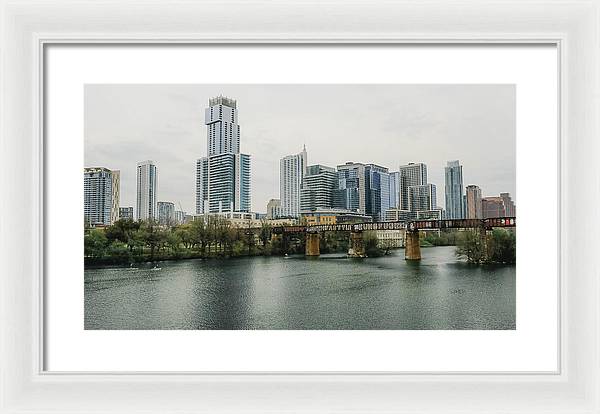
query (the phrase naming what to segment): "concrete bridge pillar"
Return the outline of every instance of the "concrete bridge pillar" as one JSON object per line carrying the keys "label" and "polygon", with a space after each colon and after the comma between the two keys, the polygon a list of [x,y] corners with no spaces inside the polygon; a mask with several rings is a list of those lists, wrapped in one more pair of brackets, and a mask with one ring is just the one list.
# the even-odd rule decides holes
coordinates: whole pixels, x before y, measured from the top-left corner
{"label": "concrete bridge pillar", "polygon": [[362,258],[366,257],[365,252],[363,234],[362,230],[361,232],[350,232],[350,244],[348,252],[348,256],[353,257],[357,257]]}
{"label": "concrete bridge pillar", "polygon": [[418,230],[407,230],[405,237],[405,260],[421,260],[420,238]]}
{"label": "concrete bridge pillar", "polygon": [[320,256],[320,234],[315,232],[306,232],[306,241],[305,256]]}

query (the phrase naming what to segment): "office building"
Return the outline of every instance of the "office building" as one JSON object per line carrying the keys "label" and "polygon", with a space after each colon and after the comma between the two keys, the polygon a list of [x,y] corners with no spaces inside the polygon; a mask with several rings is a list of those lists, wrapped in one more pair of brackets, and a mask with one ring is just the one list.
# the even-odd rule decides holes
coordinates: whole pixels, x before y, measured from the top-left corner
{"label": "office building", "polygon": [[505,215],[508,217],[515,217],[516,215],[516,209],[515,205],[510,196],[509,193],[500,193],[500,198],[502,199],[505,211]]}
{"label": "office building", "polygon": [[110,222],[113,223],[119,219],[120,194],[120,170],[112,170],[112,198],[111,213],[111,217]]}
{"label": "office building", "polygon": [[237,104],[235,100],[221,96],[213,98],[209,99],[209,107],[205,109],[205,124],[207,127],[207,156],[229,153],[240,153],[240,127],[238,124]]}
{"label": "office building", "polygon": [[368,179],[368,188],[369,200],[366,213],[372,216],[375,221],[384,221],[386,212],[390,207],[390,181],[388,169],[374,164],[368,164],[365,166]]}
{"label": "office building", "polygon": [[282,216],[281,203],[280,199],[270,199],[267,204],[267,209],[266,218],[270,220],[276,219]]}
{"label": "office building", "polygon": [[118,220],[119,214],[118,201],[119,203],[119,171],[113,171],[103,167],[94,167],[90,168],[84,168],[84,216],[87,224],[92,226],[101,225],[109,225]]}
{"label": "office building", "polygon": [[468,185],[466,188],[466,218],[471,219],[479,219],[483,218],[482,207],[482,195],[481,190],[478,186],[474,185]]}
{"label": "office building", "polygon": [[337,174],[334,168],[321,165],[313,165],[307,167],[302,183],[300,194],[300,210],[302,213],[315,211],[319,208],[324,209],[331,209],[333,206],[333,191],[336,185]]}
{"label": "office building", "polygon": [[402,210],[410,210],[409,193],[409,187],[423,185],[427,184],[427,166],[423,163],[410,163],[406,165],[402,165],[399,167],[398,178],[399,183],[397,184],[399,193],[398,200],[398,208]]}
{"label": "office building", "polygon": [[394,222],[399,221],[405,221],[412,220],[416,219],[416,212],[412,212],[408,210],[404,210],[397,208],[391,208],[386,211],[385,217],[385,221],[390,221]]}
{"label": "office building", "polygon": [[335,209],[337,208],[366,214],[367,205],[366,196],[366,187],[367,183],[365,170],[365,166],[360,163],[347,162],[346,164],[337,166],[337,185],[334,191],[333,201]]}
{"label": "office building", "polygon": [[515,205],[510,196],[509,193],[501,193],[500,196],[494,197],[484,197],[482,200],[482,208],[483,218],[512,217],[516,217],[516,209]]}
{"label": "office building", "polygon": [[436,186],[433,184],[427,184],[423,185],[418,185],[409,187],[409,210],[412,212],[435,210],[437,208],[436,191]]}
{"label": "office building", "polygon": [[134,220],[134,211],[133,207],[120,207],[119,210],[119,219],[126,220]]}
{"label": "office building", "polygon": [[300,191],[307,165],[307,154],[305,146],[300,153],[286,156],[280,160],[280,194],[282,217],[298,217],[300,210]]}
{"label": "office building", "polygon": [[209,99],[209,106],[205,111],[205,124],[207,128],[207,156],[197,160],[196,169],[196,214],[234,212],[250,212],[251,204],[250,186],[251,182],[251,168],[250,155],[240,153],[240,127],[238,123],[238,117],[237,104],[235,100],[221,96]]}
{"label": "office building", "polygon": [[399,208],[400,204],[400,172],[399,171],[395,172],[389,172],[389,193],[390,195],[389,200],[389,204],[390,208]]}
{"label": "office building", "polygon": [[171,226],[175,224],[175,207],[174,203],[170,202],[165,202],[159,201],[157,204],[158,217],[158,221],[160,225]]}
{"label": "office building", "polygon": [[462,167],[457,159],[456,161],[449,161],[445,169],[445,193],[446,215],[446,219],[460,219],[465,218],[463,194],[464,196],[463,185],[463,174]]}
{"label": "office building", "polygon": [[371,216],[376,220],[384,220],[386,211],[390,208],[390,176],[387,168],[374,164],[366,164],[351,162],[337,166],[337,184],[334,190],[333,203],[334,207],[357,212]]}
{"label": "office building", "polygon": [[186,214],[185,212],[180,210],[176,210],[174,215],[175,217],[175,223],[179,225],[184,224],[185,222],[185,218]]}
{"label": "office building", "polygon": [[153,161],[147,160],[137,164],[137,186],[136,209],[136,220],[155,220],[157,217],[156,207],[157,195],[157,168]]}

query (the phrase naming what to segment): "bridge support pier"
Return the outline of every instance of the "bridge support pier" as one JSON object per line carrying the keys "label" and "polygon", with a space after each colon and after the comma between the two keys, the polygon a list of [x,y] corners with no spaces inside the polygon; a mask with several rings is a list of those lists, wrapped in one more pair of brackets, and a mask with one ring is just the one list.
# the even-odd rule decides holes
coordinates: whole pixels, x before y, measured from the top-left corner
{"label": "bridge support pier", "polygon": [[320,234],[315,232],[306,232],[306,241],[305,256],[320,256]]}
{"label": "bridge support pier", "polygon": [[418,230],[407,230],[405,236],[405,260],[421,260],[420,238]]}
{"label": "bridge support pier", "polygon": [[362,231],[358,232],[350,232],[350,244],[348,252],[348,256],[353,257],[362,258],[366,257],[364,245],[363,232]]}

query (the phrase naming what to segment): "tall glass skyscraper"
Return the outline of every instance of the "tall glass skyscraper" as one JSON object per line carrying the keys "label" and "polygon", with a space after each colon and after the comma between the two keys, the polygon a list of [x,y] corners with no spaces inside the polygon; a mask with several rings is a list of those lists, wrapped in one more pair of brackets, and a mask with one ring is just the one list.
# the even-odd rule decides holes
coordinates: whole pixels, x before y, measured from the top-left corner
{"label": "tall glass skyscraper", "polygon": [[307,154],[305,146],[300,153],[286,156],[280,160],[280,189],[281,213],[283,217],[298,217],[300,212],[300,191],[307,166]]}
{"label": "tall glass skyscraper", "polygon": [[305,177],[304,175],[300,196],[300,209],[302,213],[316,211],[317,208],[329,209],[333,207],[333,193],[337,180],[337,175],[335,169],[321,165],[314,165],[307,167]]}
{"label": "tall glass skyscraper", "polygon": [[437,201],[436,186],[433,184],[427,184],[423,185],[411,186],[409,189],[409,199],[410,211],[413,212],[427,211],[436,210],[437,206]]}
{"label": "tall glass skyscraper", "polygon": [[389,209],[390,201],[390,179],[388,169],[384,167],[373,164],[367,164],[348,162],[345,164],[337,166],[337,186],[334,192],[334,207],[354,211],[371,216],[376,220],[383,220],[386,210]]}
{"label": "tall glass skyscraper", "polygon": [[157,170],[156,166],[152,160],[147,160],[137,164],[137,186],[136,209],[136,220],[142,220],[157,219]]}
{"label": "tall glass skyscraper", "polygon": [[446,216],[447,219],[460,219],[465,218],[465,209],[463,185],[463,174],[462,167],[457,159],[456,161],[449,161],[445,169],[445,194]]}
{"label": "tall glass skyscraper", "polygon": [[209,99],[209,107],[205,109],[205,123],[207,127],[207,156],[197,160],[196,169],[196,214],[240,211],[241,212],[249,212],[251,208],[250,181],[250,155],[240,153],[240,131],[236,101],[226,97],[221,96]]}
{"label": "tall glass skyscraper", "polygon": [[423,163],[408,163],[410,164],[399,166],[399,173],[398,187],[399,197],[399,203],[398,207],[402,210],[410,210],[409,193],[409,187],[423,185],[427,184],[427,166]]}

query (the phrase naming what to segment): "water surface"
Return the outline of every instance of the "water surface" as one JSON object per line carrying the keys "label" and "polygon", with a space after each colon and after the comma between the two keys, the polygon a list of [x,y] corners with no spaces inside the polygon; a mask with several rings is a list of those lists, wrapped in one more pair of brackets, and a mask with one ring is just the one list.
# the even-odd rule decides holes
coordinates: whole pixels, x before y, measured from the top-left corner
{"label": "water surface", "polygon": [[381,258],[349,259],[342,255],[324,255],[319,258],[289,257],[254,257],[229,259],[191,260],[159,263],[160,270],[151,270],[151,265],[139,265],[138,269],[116,268],[86,269],[85,274],[85,329],[489,329],[515,329],[515,266],[475,266],[456,260],[453,247],[422,248],[424,259],[419,263],[405,262],[403,249]]}

